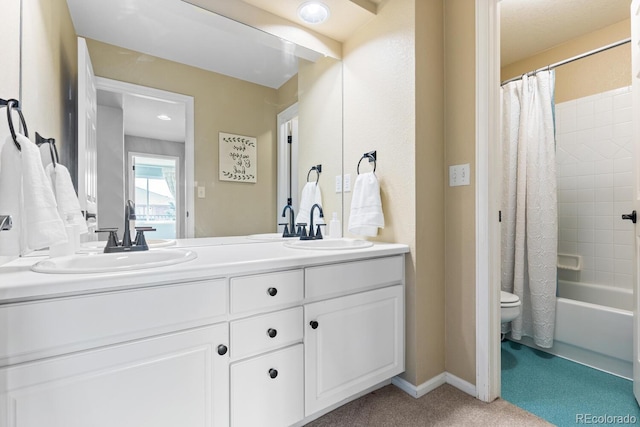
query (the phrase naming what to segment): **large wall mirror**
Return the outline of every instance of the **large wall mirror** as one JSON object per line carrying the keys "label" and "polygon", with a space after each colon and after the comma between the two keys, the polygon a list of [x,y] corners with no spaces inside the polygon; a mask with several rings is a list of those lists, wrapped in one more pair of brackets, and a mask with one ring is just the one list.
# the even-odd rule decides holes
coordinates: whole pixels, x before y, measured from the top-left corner
{"label": "large wall mirror", "polygon": [[[42,87],[42,75],[48,71],[37,66],[49,36],[27,33],[44,31],[31,24],[36,16],[62,14],[67,5],[76,35],[84,38],[98,83],[97,148],[98,223],[100,227],[122,227],[125,199],[135,199],[145,217],[167,232],[164,222],[176,216],[173,232],[178,237],[202,237],[240,235],[277,232],[286,199],[291,199],[296,213],[304,181],[317,181],[322,193],[322,204],[328,217],[335,211],[342,217],[342,195],[335,192],[335,177],[342,174],[342,65],[340,61],[179,0],[132,1],[68,0],[41,1],[23,0],[22,74],[22,95],[32,121],[43,130],[47,128],[46,108],[38,108],[36,100]],[[226,160],[234,157],[233,148],[220,148],[224,138],[245,138],[255,149],[245,160],[251,164],[252,180],[232,174],[249,170],[242,164],[235,171]],[[189,156],[188,111],[179,100],[113,87],[112,82],[123,82],[130,87],[146,88],[192,100],[192,152]],[[73,144],[61,144],[61,157],[72,168],[83,161],[75,158]],[[322,165],[320,176],[308,172],[316,165]],[[181,125],[163,132],[167,121]],[[27,64],[34,64],[35,70],[24,71]],[[68,117],[69,126],[75,126],[74,117]],[[69,49],[57,48],[61,55]]]}

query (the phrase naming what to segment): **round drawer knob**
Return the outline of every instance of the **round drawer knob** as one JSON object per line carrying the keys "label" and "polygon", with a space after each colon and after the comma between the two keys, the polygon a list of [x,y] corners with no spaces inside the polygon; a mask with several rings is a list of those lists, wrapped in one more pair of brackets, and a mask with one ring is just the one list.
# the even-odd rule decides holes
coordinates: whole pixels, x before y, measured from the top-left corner
{"label": "round drawer knob", "polygon": [[319,324],[316,320],[310,322],[310,325],[312,329],[317,329],[319,325]]}
{"label": "round drawer knob", "polygon": [[271,296],[275,296],[277,294],[278,290],[276,288],[272,287],[270,287],[269,289],[268,287],[267,293]]}
{"label": "round drawer knob", "polygon": [[221,345],[218,346],[217,349],[219,355],[225,355],[227,353],[228,349],[226,346],[221,344]]}
{"label": "round drawer knob", "polygon": [[277,370],[272,368],[272,369],[269,370],[268,373],[270,377],[271,378],[273,379],[277,377],[278,376],[278,372]]}
{"label": "round drawer knob", "polygon": [[276,337],[277,333],[277,330],[272,328],[269,328],[267,332],[268,336],[272,338]]}

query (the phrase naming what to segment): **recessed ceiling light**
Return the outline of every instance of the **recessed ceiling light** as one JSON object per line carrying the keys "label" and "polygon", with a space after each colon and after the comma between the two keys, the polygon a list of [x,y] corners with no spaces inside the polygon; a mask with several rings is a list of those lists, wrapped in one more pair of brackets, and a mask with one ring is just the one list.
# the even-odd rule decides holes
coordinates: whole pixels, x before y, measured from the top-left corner
{"label": "recessed ceiling light", "polygon": [[168,121],[172,120],[171,117],[165,114],[160,114],[162,115],[158,115],[157,118],[164,121]]}
{"label": "recessed ceiling light", "polygon": [[328,6],[323,3],[316,1],[309,1],[302,4],[298,9],[298,15],[302,21],[311,24],[319,24],[325,21],[329,17],[330,13]]}

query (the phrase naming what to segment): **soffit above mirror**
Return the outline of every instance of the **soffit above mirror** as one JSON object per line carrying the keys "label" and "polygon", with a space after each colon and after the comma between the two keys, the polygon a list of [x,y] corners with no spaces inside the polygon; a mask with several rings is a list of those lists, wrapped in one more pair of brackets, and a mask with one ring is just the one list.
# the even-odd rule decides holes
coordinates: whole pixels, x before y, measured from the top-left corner
{"label": "soffit above mirror", "polygon": [[512,0],[502,0],[500,4],[501,36],[501,66],[508,65],[578,37],[624,20],[629,18],[631,0]]}

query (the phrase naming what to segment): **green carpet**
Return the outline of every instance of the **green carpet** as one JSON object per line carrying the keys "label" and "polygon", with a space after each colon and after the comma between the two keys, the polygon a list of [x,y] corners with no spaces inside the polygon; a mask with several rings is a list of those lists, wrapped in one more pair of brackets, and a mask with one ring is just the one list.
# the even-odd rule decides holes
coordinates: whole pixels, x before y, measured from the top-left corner
{"label": "green carpet", "polygon": [[558,426],[573,426],[582,424],[601,425],[640,425],[640,410],[633,396],[633,386],[631,381],[590,368],[511,341],[504,341],[502,345],[501,355],[502,359],[502,398]]}

